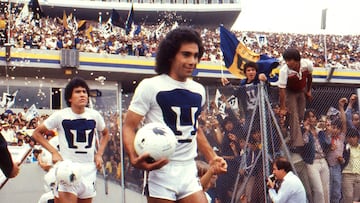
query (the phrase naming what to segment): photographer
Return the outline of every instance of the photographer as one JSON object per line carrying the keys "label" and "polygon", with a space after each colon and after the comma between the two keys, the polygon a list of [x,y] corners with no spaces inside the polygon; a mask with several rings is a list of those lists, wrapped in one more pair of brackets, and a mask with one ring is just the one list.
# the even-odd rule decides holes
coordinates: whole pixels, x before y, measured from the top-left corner
{"label": "photographer", "polygon": [[[300,179],[291,171],[292,169],[290,162],[283,157],[279,157],[274,160],[273,167],[273,174],[275,177],[274,181],[270,178],[267,179],[267,185],[269,188],[269,195],[271,199],[274,203],[303,203],[307,202],[306,199],[306,193],[303,185]],[[275,189],[275,182],[279,183],[278,184],[278,190]]]}

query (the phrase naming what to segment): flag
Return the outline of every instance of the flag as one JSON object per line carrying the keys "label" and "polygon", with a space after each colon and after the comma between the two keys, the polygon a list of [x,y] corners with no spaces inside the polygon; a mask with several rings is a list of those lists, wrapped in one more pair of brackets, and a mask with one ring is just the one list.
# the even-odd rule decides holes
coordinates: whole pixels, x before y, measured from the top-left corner
{"label": "flag", "polygon": [[176,20],[175,23],[172,25],[171,30],[173,30],[177,28],[178,26],[179,28],[178,22]]}
{"label": "flag", "polygon": [[71,14],[67,17],[66,21],[67,25],[67,30],[73,30],[74,26],[72,13],[69,13]]}
{"label": "flag", "polygon": [[215,96],[215,103],[216,107],[220,107],[219,106],[221,103],[221,94],[219,90],[220,89],[216,89]]}
{"label": "flag", "polygon": [[78,24],[76,18],[76,16],[74,16],[73,21],[73,27],[72,31],[74,35],[77,33],[78,29]]}
{"label": "flag", "polygon": [[225,65],[232,74],[241,79],[245,78],[244,68],[244,64],[251,61],[257,63],[258,67],[258,73],[264,73],[268,78],[270,82],[274,82],[278,80],[276,75],[272,74],[272,70],[278,67],[279,63],[277,59],[267,56],[269,55],[263,54],[261,55],[253,52],[237,39],[235,35],[222,26],[220,26],[220,47],[223,53]]}
{"label": "flag", "polygon": [[35,105],[36,104],[32,104],[28,109],[24,116],[27,122],[28,121],[29,121],[38,116],[39,116],[39,113]]}
{"label": "flag", "polygon": [[165,21],[163,21],[159,26],[153,33],[153,37],[155,40],[161,35],[162,31],[162,30],[165,26]]}
{"label": "flag", "polygon": [[134,33],[134,35],[139,35],[141,31],[141,25],[136,25],[135,28],[136,26]]}
{"label": "flag", "polygon": [[27,21],[27,20],[29,17],[30,16],[28,4],[24,4],[24,5],[21,11],[16,19],[15,24],[17,26],[23,21]]}
{"label": "flag", "polygon": [[78,29],[76,30],[81,31],[82,31],[86,29],[86,20],[81,20],[77,23],[78,25]]}
{"label": "flag", "polygon": [[63,12],[63,16],[62,23],[63,21],[63,26],[66,30],[68,28],[67,21],[67,16],[65,10]]}
{"label": "flag", "polygon": [[267,46],[267,40],[266,36],[262,35],[256,35],[256,39],[259,46],[261,49],[263,46]]}
{"label": "flag", "polygon": [[129,12],[126,22],[125,26],[126,34],[127,35],[129,34],[132,28],[132,26],[134,19],[134,11],[133,6],[132,4],[131,10]]}
{"label": "flag", "polygon": [[[222,100],[223,95],[220,93],[219,89],[216,89],[215,96],[215,105],[218,107],[220,115],[224,118],[226,117],[226,113],[225,111],[226,107],[226,103]],[[232,95],[226,99],[226,101],[230,106],[231,109],[235,112],[239,110],[238,103],[238,98],[233,95]]]}
{"label": "flag", "polygon": [[31,0],[28,5],[31,10],[33,13],[33,19],[36,20],[40,20],[41,17],[44,17],[44,14],[42,10],[38,1],[39,0]]}
{"label": "flag", "polygon": [[125,27],[124,23],[119,14],[115,9],[112,9],[111,17],[111,21],[112,25],[117,26],[122,28],[126,28]]}
{"label": "flag", "polygon": [[93,33],[93,28],[91,24],[88,28],[87,30],[86,28],[85,34],[88,39],[93,43],[94,43],[93,35],[92,31]]}
{"label": "flag", "polygon": [[14,105],[16,96],[18,92],[18,91],[17,89],[14,93],[10,94],[6,92],[3,92],[2,101],[1,100],[0,105],[3,109],[4,107],[8,109],[9,108],[10,108]]}
{"label": "flag", "polygon": [[111,34],[113,29],[112,26],[112,20],[110,17],[107,22],[102,28],[101,32],[102,32],[105,38],[108,38],[110,34]]}

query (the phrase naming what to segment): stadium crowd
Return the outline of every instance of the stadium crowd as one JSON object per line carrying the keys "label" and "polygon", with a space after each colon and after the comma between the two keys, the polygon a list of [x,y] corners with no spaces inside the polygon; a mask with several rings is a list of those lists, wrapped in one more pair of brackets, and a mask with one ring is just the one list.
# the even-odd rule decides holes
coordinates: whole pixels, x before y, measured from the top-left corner
{"label": "stadium crowd", "polygon": [[[262,188],[264,174],[262,165],[261,156],[256,159],[262,147],[259,118],[255,117],[250,130],[246,127],[246,118],[241,107],[235,109],[229,99],[230,95],[223,94],[220,99],[214,98],[206,110],[201,114],[199,123],[216,152],[227,160],[229,166],[227,174],[216,177],[213,181],[211,191],[221,203],[226,203],[239,194],[246,197],[248,202],[261,201],[265,194]],[[348,153],[353,153],[360,148],[350,145],[352,139],[359,138],[360,127],[359,122],[359,116],[356,103],[358,97],[354,94],[348,98],[349,103],[343,111],[344,105],[337,108],[330,107],[326,115],[318,115],[317,110],[312,110],[315,117],[313,125],[317,132],[326,132],[326,145],[323,149],[323,158],[329,171],[332,165],[330,159],[335,151],[340,150],[342,154],[336,158],[341,164],[343,182],[337,185],[342,192],[349,190],[349,185],[352,181],[351,174],[356,174],[360,166],[359,160],[353,160],[349,162],[349,158],[356,157]],[[25,118],[27,108],[23,112],[15,113],[9,109],[1,114],[1,132],[10,145],[20,145],[28,144],[33,148],[33,152],[27,160],[28,163],[38,162],[38,156],[42,150],[31,136],[32,130],[49,116],[47,115],[40,115],[29,120]],[[102,113],[112,136],[104,155],[105,167],[111,180],[121,184],[121,148],[119,127],[121,120],[118,113]],[[131,166],[128,159],[124,155],[124,174],[126,186],[134,190],[141,191],[143,172]],[[284,155],[284,148],[286,144],[279,138],[280,134],[276,132],[273,122],[268,128],[272,135],[268,137],[268,146],[269,154],[274,158],[279,155]],[[285,142],[289,137],[288,122],[279,116],[279,106],[274,102],[272,109],[276,118],[275,122],[279,124]],[[330,173],[325,173],[325,188],[331,189]],[[57,136],[56,130],[44,133],[44,137],[51,139]],[[343,125],[351,127],[356,131],[340,131]],[[346,124],[338,123],[343,113],[346,118]],[[341,145],[337,146],[333,140],[338,135]],[[354,194],[359,194],[358,190],[360,186],[355,184]],[[314,186],[310,184],[309,190],[315,194]],[[345,167],[350,164],[354,171],[350,171]],[[323,193],[324,197],[333,193]],[[314,163],[305,163],[310,166]],[[338,102],[344,101],[344,97]],[[199,160],[203,159],[200,154]],[[346,187],[345,191],[340,189]]]}
{"label": "stadium crowd", "polygon": [[[0,46],[9,41],[15,48],[57,50],[64,49],[77,49],[82,52],[89,52],[105,54],[116,54],[154,57],[159,40],[171,29],[179,25],[171,19],[165,19],[158,25],[143,25],[139,26],[142,22],[137,22],[139,25],[133,27],[128,35],[124,29],[113,25],[108,21],[103,23],[87,20],[82,20],[78,21],[72,16],[65,18],[60,17],[56,18],[43,17],[38,20],[32,20],[29,16],[21,17],[21,14],[14,14],[9,22],[4,14],[0,14]],[[260,54],[267,54],[273,57],[280,58],[284,50],[290,46],[298,48],[304,57],[312,60],[315,67],[324,67],[324,63],[330,64],[339,68],[345,68],[359,70],[360,66],[359,62],[360,56],[359,35],[326,35],[301,34],[289,33],[275,33],[244,31],[233,31],[239,40],[243,42],[253,51]],[[198,27],[198,29],[204,39],[205,53],[202,60],[207,61],[213,61],[222,60],[222,53],[220,47],[220,34],[218,29],[210,29]],[[11,30],[9,35],[8,30],[8,21],[10,24]],[[326,46],[323,45],[326,40]],[[6,39],[9,36],[10,40]],[[327,55],[325,62],[325,55]]]}
{"label": "stadium crowd", "polygon": [[[77,49],[83,52],[90,52],[104,54],[115,54],[154,57],[156,53],[156,48],[163,35],[173,28],[173,24],[150,26],[142,25],[139,33],[126,35],[124,30],[114,26],[87,21],[84,29],[73,29],[65,28],[63,20],[59,18],[42,18],[37,22],[26,23],[21,20],[17,22],[15,15],[11,22],[12,28],[10,34],[10,41],[16,48],[54,50],[67,49]],[[255,161],[253,157],[260,153],[261,145],[260,127],[255,127],[250,131],[250,138],[246,132],[246,120],[243,109],[234,112],[231,108],[226,97],[222,100],[225,105],[224,109],[220,109],[215,99],[201,117],[200,124],[215,150],[229,162],[229,173],[218,177],[217,184],[212,184],[215,188],[216,198],[222,203],[229,203],[234,194],[243,193],[247,198],[248,202],[260,202],[266,193],[261,189],[264,174],[261,161]],[[304,57],[313,61],[315,67],[323,67],[325,63],[324,39],[322,35],[307,35],[284,33],[276,33],[236,32],[237,37],[255,52],[279,58],[285,49],[290,46],[295,46],[299,48]],[[140,190],[143,176],[141,171],[131,166],[126,155],[121,163],[120,132],[119,126],[122,121],[117,112],[103,115],[112,135],[104,156],[106,171],[116,181],[121,182],[121,164],[123,164],[125,181],[128,185]],[[48,115],[42,115],[29,120],[24,119],[26,112],[26,107],[23,112],[15,113],[7,109],[1,116],[1,132],[11,145],[19,145],[28,144],[35,149],[27,162],[37,162],[37,155],[42,151],[31,137],[31,130],[48,117]],[[339,160],[345,170],[340,174],[344,180],[339,186],[342,191],[355,191],[355,194],[360,195],[360,185],[355,188],[350,188],[353,174],[360,173],[360,164],[358,160],[350,162],[353,171],[346,168],[350,157],[356,157],[350,153],[360,154],[359,147],[353,147],[351,138],[359,140],[359,113],[355,109],[356,94],[348,98],[350,102],[345,111],[347,127],[351,126],[357,130],[341,134],[346,138],[341,139],[344,149]],[[326,37],[327,57],[328,62],[340,68],[346,68],[360,70],[360,48],[358,44],[360,36],[339,36],[331,35]],[[338,148],[331,141],[333,136],[342,126],[335,121],[342,116],[342,109],[333,109],[326,115],[315,115],[317,110],[313,111],[315,118],[313,125],[317,132],[323,131],[327,133],[327,148],[322,151],[325,160]],[[219,31],[199,27],[206,49],[202,61],[214,61],[221,60],[220,40]],[[280,118],[278,105],[274,104],[273,111],[286,139],[288,132],[287,121]],[[275,139],[271,147],[272,155],[283,154],[283,145],[275,132],[271,137]],[[1,47],[7,40],[6,26],[1,24],[2,34]],[[329,180],[321,187],[331,189],[330,173],[323,178]],[[51,131],[43,135],[49,139],[56,137],[56,131]],[[245,180],[246,184],[245,192],[240,186]],[[342,192],[342,196],[347,197],[354,194]],[[327,160],[329,164],[325,166],[330,170],[332,162]],[[6,20],[4,15],[0,15],[0,20]],[[317,142],[316,148],[323,147]],[[251,153],[253,159],[248,158]],[[332,193],[328,191],[329,198]],[[254,126],[260,124],[255,122]],[[313,187],[310,192],[315,190]]]}

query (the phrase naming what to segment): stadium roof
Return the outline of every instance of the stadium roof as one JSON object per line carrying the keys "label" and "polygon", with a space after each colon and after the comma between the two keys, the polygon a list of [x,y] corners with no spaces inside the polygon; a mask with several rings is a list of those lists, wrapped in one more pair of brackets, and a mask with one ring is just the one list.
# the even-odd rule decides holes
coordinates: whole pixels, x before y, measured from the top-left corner
{"label": "stadium roof", "polygon": [[[185,4],[179,3],[133,3],[134,15],[134,22],[143,24],[143,23],[155,25],[159,24],[163,19],[170,18],[175,20],[180,24],[184,23],[197,26],[216,27],[223,23],[227,27],[231,27],[237,18],[241,10],[241,4],[235,0],[233,3],[209,4],[199,4],[189,3]],[[69,0],[65,1],[53,0],[39,0],[40,5],[45,15],[52,17],[62,17],[65,10],[67,14],[72,13],[78,20],[93,20],[98,21],[100,15],[103,22],[106,22],[109,18],[113,9],[114,9],[118,12],[120,17],[125,21],[132,5],[132,3],[120,2],[89,1]],[[18,0],[17,2],[24,3],[29,1]]]}

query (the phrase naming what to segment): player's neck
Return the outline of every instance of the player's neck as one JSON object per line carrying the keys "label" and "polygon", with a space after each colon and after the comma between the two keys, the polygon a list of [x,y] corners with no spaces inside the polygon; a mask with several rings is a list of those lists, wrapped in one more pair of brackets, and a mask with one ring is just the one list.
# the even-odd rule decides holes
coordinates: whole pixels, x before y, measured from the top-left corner
{"label": "player's neck", "polygon": [[77,114],[81,114],[84,113],[85,109],[85,107],[79,106],[71,106],[72,111]]}

